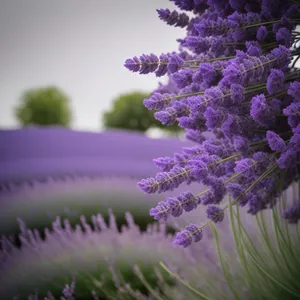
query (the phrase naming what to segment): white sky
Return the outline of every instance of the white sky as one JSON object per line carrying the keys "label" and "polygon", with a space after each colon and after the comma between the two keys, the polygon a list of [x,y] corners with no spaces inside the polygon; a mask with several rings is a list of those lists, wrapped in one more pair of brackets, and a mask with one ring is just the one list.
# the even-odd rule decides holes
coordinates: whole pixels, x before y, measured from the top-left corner
{"label": "white sky", "polygon": [[14,116],[14,109],[17,105],[21,94],[26,89],[51,85],[56,85],[62,89],[70,96],[72,108],[74,115],[73,128],[83,130],[99,130],[101,122],[100,118],[102,113],[109,108],[113,98],[121,93],[136,90],[152,91],[156,87],[159,80],[153,75],[142,75],[131,73],[123,67],[125,59],[143,53],[159,53],[177,50],[177,44],[176,39],[184,36],[184,30],[166,25],[157,18],[156,8],[175,8],[168,0],[119,0],[115,1],[89,0],[0,0],[0,128],[17,127],[17,122]]}
{"label": "white sky", "polygon": [[159,53],[177,50],[177,44],[176,39],[184,36],[184,30],[166,25],[157,17],[156,8],[176,8],[167,0],[117,0],[113,1],[103,0],[0,0],[0,128],[17,127],[17,122],[14,116],[14,109],[17,105],[21,94],[26,89],[51,85],[56,85],[64,90],[70,96],[72,108],[74,115],[73,128],[83,130],[99,130],[101,125],[101,114],[110,107],[112,99],[121,93],[136,90],[151,91],[156,88],[159,80],[153,75],[141,75],[132,73],[123,67],[124,62],[127,58],[144,53]]}

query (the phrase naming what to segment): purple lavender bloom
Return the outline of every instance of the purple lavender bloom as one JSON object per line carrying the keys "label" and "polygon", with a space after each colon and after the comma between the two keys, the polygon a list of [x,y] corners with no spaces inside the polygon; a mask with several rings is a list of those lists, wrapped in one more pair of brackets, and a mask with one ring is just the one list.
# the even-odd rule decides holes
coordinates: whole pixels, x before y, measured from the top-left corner
{"label": "purple lavender bloom", "polygon": [[175,54],[170,57],[168,66],[168,70],[171,74],[177,72],[179,70],[180,66],[182,66],[184,63],[184,61],[179,55]]}
{"label": "purple lavender bloom", "polygon": [[291,83],[288,90],[288,94],[293,97],[295,101],[300,102],[300,81],[295,81]]}
{"label": "purple lavender bloom", "polygon": [[149,194],[157,192],[160,193],[177,188],[178,186],[184,182],[189,180],[190,174],[189,176],[190,170],[178,166],[174,166],[169,172],[161,172],[159,173],[153,178],[142,179],[138,184],[141,189],[146,193]]}
{"label": "purple lavender bloom", "polygon": [[183,209],[187,212],[188,212],[196,208],[197,208],[198,203],[198,199],[190,192],[185,192],[181,194],[180,198],[182,205]]}
{"label": "purple lavender bloom", "polygon": [[216,21],[206,20],[205,19],[194,25],[195,28],[198,32],[201,37],[211,36],[215,36],[222,35],[227,32],[228,28],[229,30],[228,21],[221,18],[218,18]]}
{"label": "purple lavender bloom", "polygon": [[252,100],[250,114],[254,121],[255,121],[261,125],[263,125],[263,126],[268,124],[271,117],[272,118],[273,117],[271,113],[271,109],[263,93],[262,95],[255,96]]}
{"label": "purple lavender bloom", "polygon": [[172,78],[175,83],[176,84],[178,88],[183,88],[189,85],[194,81],[192,79],[193,75],[193,71],[189,69],[182,69],[181,71],[174,74],[173,74]]}
{"label": "purple lavender bloom", "polygon": [[157,69],[159,62],[159,60],[157,56],[153,54],[147,55],[144,54],[139,57],[141,58],[134,57],[131,59],[127,59],[124,65],[126,68],[134,72],[138,72],[141,74],[147,74],[153,72]]}
{"label": "purple lavender bloom", "polygon": [[159,57],[160,63],[155,73],[157,77],[159,77],[163,76],[167,73],[168,69],[168,65],[169,57],[167,54],[161,54]]}
{"label": "purple lavender bloom", "polygon": [[272,95],[279,91],[284,89],[284,81],[285,77],[284,73],[280,70],[276,69],[272,69],[269,76],[267,80],[267,89],[269,94]]}
{"label": "purple lavender bloom", "polygon": [[153,161],[155,164],[162,172],[166,172],[171,170],[175,163],[173,158],[169,157],[158,157],[160,158],[153,159]]}
{"label": "purple lavender bloom", "polygon": [[184,248],[186,248],[191,245],[192,241],[197,242],[201,240],[203,236],[202,230],[197,227],[197,225],[193,224],[189,224],[191,225],[186,226],[185,230],[179,233],[177,233],[176,237],[173,243],[176,245],[179,245],[183,247]]}
{"label": "purple lavender bloom", "polygon": [[299,163],[299,150],[298,152],[296,148],[290,147],[285,151],[283,152],[277,161],[276,161],[280,169],[288,169],[292,168]]}
{"label": "purple lavender bloom", "polygon": [[[184,165],[176,164],[190,170],[184,182],[200,182],[208,186],[202,193],[200,197],[202,205],[221,204],[227,193],[234,195],[233,205],[247,206],[249,214],[256,214],[262,210],[273,207],[284,190],[294,182],[298,182],[297,171],[300,161],[300,135],[295,131],[300,122],[299,106],[300,101],[299,86],[299,72],[296,62],[300,58],[297,43],[297,26],[300,5],[291,1],[275,0],[249,1],[193,0],[176,0],[175,3],[179,8],[193,12],[194,16],[187,27],[185,37],[178,40],[180,52],[173,53],[169,56],[168,75],[177,85],[178,90],[171,96],[158,100],[161,106],[157,115],[165,124],[174,123],[172,100],[184,103],[187,107],[186,111],[176,118],[178,125],[186,130],[186,137],[198,144],[202,153],[187,155]],[[153,192],[172,189],[184,179],[180,174],[169,177],[165,174],[161,189],[156,188]],[[190,235],[184,230],[176,242],[185,246],[191,243]],[[282,168],[288,175],[282,181]],[[176,211],[175,215],[179,216],[182,212]],[[281,186],[275,183],[282,182]]]}
{"label": "purple lavender bloom", "polygon": [[176,11],[175,10],[171,12],[169,9],[157,9],[158,14],[160,19],[165,22],[169,25],[174,25],[177,27],[182,27],[182,28],[188,25],[189,23],[189,17],[184,13],[180,13],[180,14]]}
{"label": "purple lavender bloom", "polygon": [[181,203],[181,199],[178,197],[169,197],[167,200],[169,207],[171,215],[175,217],[179,217],[183,212],[183,208]]}
{"label": "purple lavender bloom", "polygon": [[233,83],[230,88],[230,95],[229,97],[225,97],[224,100],[223,105],[236,105],[240,104],[244,101],[245,97],[245,88],[242,86],[238,84],[235,84]]}
{"label": "purple lavender bloom", "polygon": [[186,131],[186,139],[197,143],[201,144],[205,139],[201,133],[200,131],[196,130],[189,129],[187,130]]}
{"label": "purple lavender bloom", "polygon": [[155,113],[154,115],[155,119],[159,120],[161,123],[167,126],[171,126],[172,125],[176,122],[177,116],[177,112],[175,108],[171,107],[167,107],[165,110],[156,112]]}
{"label": "purple lavender bloom", "polygon": [[293,128],[297,127],[299,123],[300,119],[299,110],[300,112],[300,102],[292,102],[290,105],[283,109],[283,114],[287,116],[288,116],[288,124]]}
{"label": "purple lavender bloom", "polygon": [[279,135],[272,131],[267,131],[267,133],[266,138],[272,151],[281,152],[285,151],[286,145],[284,141]]}
{"label": "purple lavender bloom", "polygon": [[262,51],[259,44],[248,42],[246,42],[247,52],[248,55],[251,56],[259,57],[262,56]]}
{"label": "purple lavender bloom", "polygon": [[163,95],[159,93],[153,93],[149,99],[144,99],[143,104],[144,102],[145,107],[149,109],[150,110],[160,110],[166,107],[171,100],[171,97],[173,97],[169,94],[163,94]]}
{"label": "purple lavender bloom", "polygon": [[284,211],[284,213],[283,217],[288,220],[288,222],[293,224],[297,224],[300,219],[300,204],[298,203],[296,203]]}
{"label": "purple lavender bloom", "polygon": [[268,30],[266,26],[260,26],[258,30],[257,29],[257,34],[256,36],[258,41],[262,41],[266,39],[268,35]]}
{"label": "purple lavender bloom", "polygon": [[195,8],[195,4],[193,0],[170,0],[175,3],[174,4],[180,8],[180,9],[190,11],[194,9]]}
{"label": "purple lavender bloom", "polygon": [[224,218],[224,211],[219,207],[211,205],[211,206],[208,207],[206,211],[207,213],[207,218],[211,219],[214,223],[222,222]]}
{"label": "purple lavender bloom", "polygon": [[190,161],[193,167],[193,176],[198,180],[203,180],[208,174],[208,172],[207,163],[199,159],[195,160]]}
{"label": "purple lavender bloom", "polygon": [[125,62],[124,66],[129,70],[133,72],[138,72],[140,69],[140,60],[136,56],[131,59],[127,59]]}
{"label": "purple lavender bloom", "polygon": [[207,107],[207,101],[205,97],[201,96],[194,96],[188,98],[188,106],[190,110],[190,113],[191,117],[201,117],[201,116],[205,111]]}
{"label": "purple lavender bloom", "polygon": [[276,40],[279,41],[283,41],[284,45],[288,47],[290,47],[291,46],[293,42],[293,38],[291,33],[289,29],[285,27],[281,27],[276,33]]}
{"label": "purple lavender bloom", "polygon": [[156,207],[151,209],[150,212],[150,216],[153,216],[155,220],[167,220],[168,216],[169,216],[170,208],[167,202],[165,202],[161,201],[161,203],[160,201]]}

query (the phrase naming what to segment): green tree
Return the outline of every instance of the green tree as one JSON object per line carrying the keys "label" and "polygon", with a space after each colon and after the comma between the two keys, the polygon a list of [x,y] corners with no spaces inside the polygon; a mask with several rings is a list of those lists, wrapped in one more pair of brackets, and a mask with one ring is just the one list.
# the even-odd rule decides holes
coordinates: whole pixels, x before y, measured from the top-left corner
{"label": "green tree", "polygon": [[20,105],[16,109],[15,113],[18,120],[23,126],[34,125],[47,126],[51,125],[55,125],[67,127],[69,126],[72,118],[72,114],[69,105],[69,99],[67,95],[61,90],[56,87],[49,86],[51,87],[39,88],[31,89],[24,92],[20,100]]}
{"label": "green tree", "polygon": [[144,132],[150,128],[159,128],[171,132],[175,133],[181,131],[181,128],[176,125],[170,126],[166,126],[154,118],[154,113],[143,106],[143,99],[150,97],[148,93],[138,92],[131,92],[133,93],[122,94],[116,98],[113,102],[113,106],[111,110],[104,113],[103,117],[103,121],[105,128],[116,128],[125,129]]}

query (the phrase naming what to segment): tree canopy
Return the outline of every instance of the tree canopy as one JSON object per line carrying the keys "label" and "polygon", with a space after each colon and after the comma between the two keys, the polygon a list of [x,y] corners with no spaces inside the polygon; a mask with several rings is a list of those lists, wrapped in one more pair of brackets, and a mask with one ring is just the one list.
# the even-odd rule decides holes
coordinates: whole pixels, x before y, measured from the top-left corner
{"label": "tree canopy", "polygon": [[103,118],[103,123],[106,128],[117,128],[138,131],[144,132],[151,128],[158,128],[169,131],[173,132],[177,132],[182,129],[176,125],[170,126],[166,126],[154,118],[154,114],[153,111],[149,111],[143,104],[143,100],[149,97],[149,93],[140,92],[136,91],[130,93],[122,94],[113,100],[113,105],[112,109],[104,113]]}
{"label": "tree canopy", "polygon": [[46,126],[55,125],[67,127],[69,126],[72,118],[72,113],[69,104],[69,98],[63,91],[56,87],[50,86],[51,87],[29,89],[22,94],[20,101],[20,105],[16,109],[15,113],[18,120],[23,126],[34,125]]}

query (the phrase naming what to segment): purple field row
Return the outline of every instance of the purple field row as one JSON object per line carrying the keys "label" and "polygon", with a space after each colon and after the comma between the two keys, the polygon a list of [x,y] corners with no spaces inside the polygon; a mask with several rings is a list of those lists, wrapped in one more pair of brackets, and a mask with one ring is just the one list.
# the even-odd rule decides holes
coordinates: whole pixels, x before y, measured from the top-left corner
{"label": "purple field row", "polygon": [[172,155],[175,151],[180,151],[184,144],[189,145],[188,141],[184,143],[176,139],[151,139],[141,134],[132,132],[122,131],[115,131],[113,130],[99,133],[83,132],[60,128],[26,128],[19,130],[10,130],[0,131],[0,161],[6,161],[24,158],[42,158],[57,157],[61,158],[68,157],[119,157],[149,160],[156,157],[168,155]]}
{"label": "purple field row", "polygon": [[66,129],[54,128],[43,129],[39,128],[26,128],[28,129],[0,131],[0,161],[1,165],[0,174],[0,184],[11,182],[19,182],[38,179],[48,177],[64,176],[68,175],[75,176],[103,176],[108,177],[113,176],[130,177],[138,179],[154,175],[158,170],[152,162],[152,159],[162,156],[170,156],[175,152],[181,150],[183,146],[187,146],[191,143],[180,141],[176,139],[150,139],[140,134],[123,131],[109,131],[101,133],[78,132]]}

